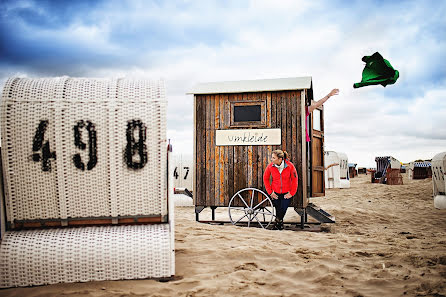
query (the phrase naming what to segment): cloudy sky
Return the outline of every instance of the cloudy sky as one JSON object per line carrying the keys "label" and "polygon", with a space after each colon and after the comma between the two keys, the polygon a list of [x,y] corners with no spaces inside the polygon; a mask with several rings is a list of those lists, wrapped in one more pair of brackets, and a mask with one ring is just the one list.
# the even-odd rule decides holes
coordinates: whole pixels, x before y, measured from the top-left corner
{"label": "cloudy sky", "polygon": [[[79,1],[11,1],[1,0],[0,5],[0,87],[10,76],[31,77],[49,77],[66,75],[77,77],[141,77],[166,79],[169,103],[168,116],[168,134],[177,153],[192,154],[193,116],[193,96],[184,94],[197,82],[312,76],[315,96],[321,98],[333,88],[340,88],[340,95],[332,98],[325,105],[325,149],[346,152],[350,161],[362,166],[374,167],[374,156],[391,155],[403,162],[431,158],[446,148],[446,1],[242,1]],[[375,86],[353,89],[352,84],[360,81],[364,65],[361,58],[379,51],[401,74],[396,84],[385,87]]]}

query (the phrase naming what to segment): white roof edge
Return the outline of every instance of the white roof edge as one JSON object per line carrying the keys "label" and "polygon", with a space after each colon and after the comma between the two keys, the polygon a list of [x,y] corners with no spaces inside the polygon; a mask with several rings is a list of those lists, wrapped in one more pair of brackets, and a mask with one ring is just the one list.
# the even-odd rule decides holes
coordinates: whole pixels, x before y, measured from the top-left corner
{"label": "white roof edge", "polygon": [[310,89],[312,84],[312,76],[307,76],[305,77],[282,78],[276,79],[245,80],[239,81],[211,82],[198,84],[185,94],[208,94],[231,93],[256,92],[269,91],[282,91],[291,90]]}

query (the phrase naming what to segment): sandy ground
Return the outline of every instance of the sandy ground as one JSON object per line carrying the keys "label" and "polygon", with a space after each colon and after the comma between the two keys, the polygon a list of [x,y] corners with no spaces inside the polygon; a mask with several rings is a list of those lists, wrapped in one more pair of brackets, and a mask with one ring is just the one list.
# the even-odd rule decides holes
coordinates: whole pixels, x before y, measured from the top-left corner
{"label": "sandy ground", "polygon": [[[265,230],[258,228],[237,227],[230,225],[221,226],[196,223],[193,207],[176,207],[176,279],[168,282],[152,280],[116,281],[68,284],[0,290],[0,296],[226,296],[446,296],[446,210],[435,210],[433,206],[431,179],[410,181],[404,176],[404,185],[392,186],[370,183],[370,175],[353,178],[351,189],[328,189],[325,196],[311,201],[336,216],[336,224],[322,232],[305,232]],[[288,221],[297,221],[298,217],[290,207],[286,217]],[[218,209],[217,219],[227,219],[227,209]],[[200,219],[210,218],[210,210],[204,209]]]}

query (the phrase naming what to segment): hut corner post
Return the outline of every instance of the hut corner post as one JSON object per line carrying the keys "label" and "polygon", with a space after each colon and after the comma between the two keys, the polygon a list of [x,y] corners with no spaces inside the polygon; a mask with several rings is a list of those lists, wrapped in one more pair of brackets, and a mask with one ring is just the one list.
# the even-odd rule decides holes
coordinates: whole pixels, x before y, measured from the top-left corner
{"label": "hut corner post", "polygon": [[306,90],[302,90],[300,99],[301,121],[301,148],[302,168],[301,172],[302,176],[302,200],[298,204],[299,206],[294,208],[297,214],[301,217],[300,222],[300,228],[303,229],[305,228],[305,224],[307,221],[307,215],[306,208],[308,204],[308,199],[307,182],[308,178],[307,176],[308,172],[307,153],[306,132],[305,127],[306,129],[306,116],[305,112],[306,100]]}
{"label": "hut corner post", "polygon": [[193,193],[192,197],[193,199],[193,203],[195,206],[195,210],[196,220],[198,223],[199,219],[199,213],[206,207],[204,206],[196,206],[197,204],[197,199],[198,195],[197,188],[197,179],[196,175],[198,174],[197,159],[197,133],[196,129],[197,125],[197,95],[194,95],[194,115],[193,119],[194,123],[193,136],[193,186]]}
{"label": "hut corner post", "polygon": [[[196,176],[197,168],[196,164],[197,160],[196,155],[196,142],[197,138],[196,131],[196,124],[197,110],[196,112],[197,106],[197,97],[198,96],[194,95],[194,107],[193,120],[194,124],[193,135],[193,198],[193,204],[196,205],[197,188],[196,185]],[[196,219],[198,222],[198,215],[196,212]]]}

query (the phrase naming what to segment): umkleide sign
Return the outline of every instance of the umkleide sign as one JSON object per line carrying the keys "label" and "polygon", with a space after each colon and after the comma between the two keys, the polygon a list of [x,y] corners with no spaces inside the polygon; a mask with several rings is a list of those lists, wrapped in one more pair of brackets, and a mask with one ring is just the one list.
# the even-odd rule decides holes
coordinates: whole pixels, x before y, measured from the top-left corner
{"label": "umkleide sign", "polygon": [[216,146],[235,145],[277,145],[281,144],[281,129],[232,129],[228,130],[216,130]]}

